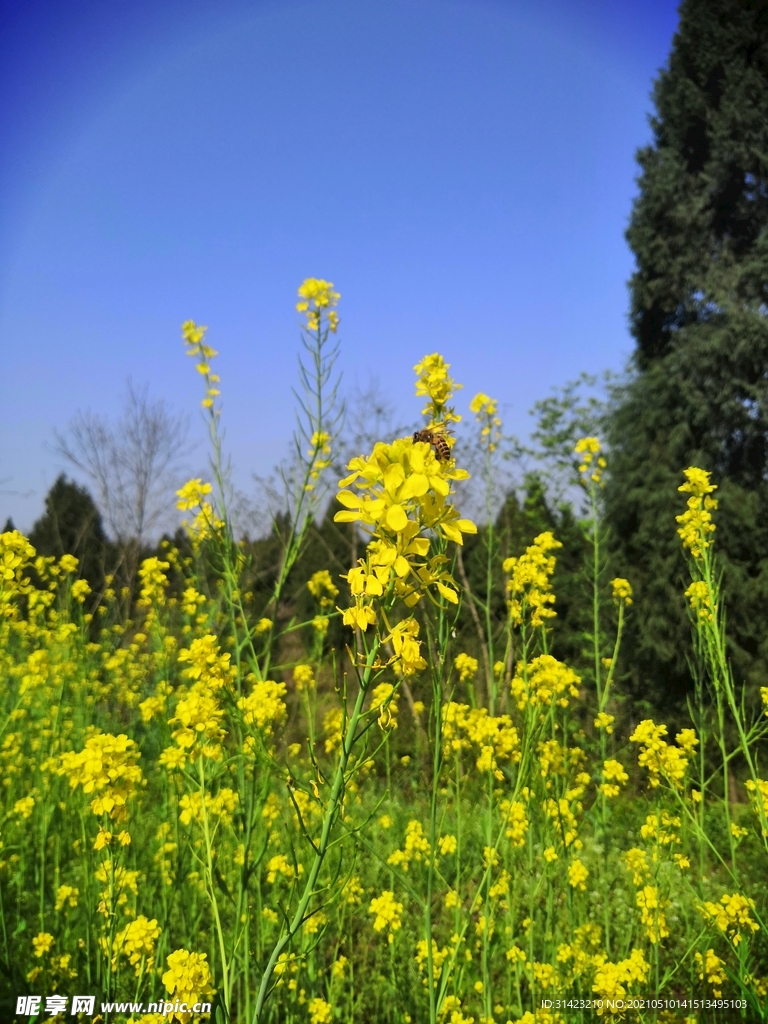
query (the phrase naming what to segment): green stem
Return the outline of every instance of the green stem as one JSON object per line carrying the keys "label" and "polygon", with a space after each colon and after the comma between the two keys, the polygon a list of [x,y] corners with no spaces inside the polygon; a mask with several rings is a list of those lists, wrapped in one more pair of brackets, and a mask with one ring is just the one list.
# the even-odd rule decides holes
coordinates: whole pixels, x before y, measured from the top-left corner
{"label": "green stem", "polygon": [[283,930],[274,947],[262,976],[254,1008],[253,1024],[258,1024],[268,993],[269,984],[280,955],[301,926],[314,891],[318,876],[330,844],[332,831],[338,814],[343,793],[347,765],[356,740],[356,732],[380,643],[378,636],[367,654],[361,687],[340,748],[339,757],[323,822],[321,834],[311,868],[299,903],[287,930]]}

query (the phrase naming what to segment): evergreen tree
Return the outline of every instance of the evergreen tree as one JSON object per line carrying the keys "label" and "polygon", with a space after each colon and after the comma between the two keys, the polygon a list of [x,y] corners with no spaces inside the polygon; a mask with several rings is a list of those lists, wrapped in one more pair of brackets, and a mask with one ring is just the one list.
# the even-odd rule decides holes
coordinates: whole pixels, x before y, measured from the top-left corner
{"label": "evergreen tree", "polygon": [[29,536],[30,541],[39,554],[60,557],[65,553],[73,555],[80,560],[79,574],[88,581],[94,590],[102,589],[105,571],[105,563],[108,559],[110,547],[104,531],[100,514],[88,490],[62,475],[58,477],[46,496],[44,514],[35,522]]}
{"label": "evergreen tree", "polygon": [[683,595],[686,570],[673,517],[684,507],[681,470],[692,464],[711,470],[720,488],[716,540],[725,571],[731,656],[743,679],[768,683],[768,606],[763,598],[768,589],[768,348],[768,6],[761,0],[683,0],[670,58],[654,85],[653,142],[639,152],[639,190],[626,236],[637,260],[631,283],[631,327],[636,340],[633,374],[617,393],[608,433],[613,456],[605,506],[612,531],[616,571],[632,580],[636,593],[627,638],[636,670],[636,693],[658,698],[680,698],[691,685],[687,659],[690,631]]}

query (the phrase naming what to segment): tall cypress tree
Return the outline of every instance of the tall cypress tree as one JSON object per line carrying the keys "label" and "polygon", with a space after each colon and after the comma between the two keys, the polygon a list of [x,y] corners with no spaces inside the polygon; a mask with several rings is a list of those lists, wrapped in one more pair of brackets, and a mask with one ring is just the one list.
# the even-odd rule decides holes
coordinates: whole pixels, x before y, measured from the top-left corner
{"label": "tall cypress tree", "polygon": [[687,663],[690,629],[682,592],[686,571],[673,518],[685,504],[677,490],[683,469],[692,464],[711,470],[720,489],[716,540],[724,568],[731,656],[742,679],[768,684],[768,383],[768,5],[762,0],[683,0],[669,61],[654,85],[653,143],[639,151],[639,190],[626,236],[636,258],[636,270],[630,281],[632,331],[636,340],[633,374],[618,394],[609,423],[612,477],[606,496],[617,570],[630,578],[637,590],[628,640],[638,693],[662,698],[681,697],[691,684]]}

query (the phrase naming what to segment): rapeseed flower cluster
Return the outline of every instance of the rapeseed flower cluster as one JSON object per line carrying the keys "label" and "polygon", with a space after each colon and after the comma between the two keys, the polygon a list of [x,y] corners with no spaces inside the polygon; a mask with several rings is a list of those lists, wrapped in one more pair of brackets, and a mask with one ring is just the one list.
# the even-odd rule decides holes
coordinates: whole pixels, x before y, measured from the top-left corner
{"label": "rapeseed flower cluster", "polygon": [[151,557],[142,561],[138,572],[140,585],[139,599],[137,603],[139,607],[151,608],[153,604],[163,602],[168,582],[166,572],[170,567],[170,563],[155,557]]}
{"label": "rapeseed flower cluster", "polygon": [[524,710],[529,706],[538,707],[550,707],[556,704],[563,708],[568,707],[569,697],[575,698],[579,696],[577,685],[581,680],[572,669],[547,653],[533,659],[528,665],[518,662],[515,674],[511,682],[512,695],[519,709]]}
{"label": "rapeseed flower cluster", "polygon": [[387,863],[400,868],[407,872],[412,862],[420,863],[425,861],[429,858],[431,851],[430,843],[424,834],[423,827],[420,821],[414,819],[408,822],[406,828],[403,849],[394,851],[387,859]]}
{"label": "rapeseed flower cluster", "polygon": [[665,725],[657,725],[649,718],[639,724],[630,737],[630,741],[640,745],[641,749],[638,759],[639,764],[649,772],[649,785],[654,788],[658,787],[664,777],[676,790],[682,788],[689,759],[695,747],[699,742],[694,730],[686,729],[679,732],[675,738],[679,746],[673,747],[662,740],[668,731]]}
{"label": "rapeseed flower cluster", "polygon": [[218,416],[221,411],[215,407],[215,402],[220,394],[219,384],[221,379],[218,374],[213,373],[210,362],[218,355],[217,351],[205,343],[204,339],[208,328],[197,324],[191,320],[182,323],[182,332],[186,347],[186,355],[197,359],[196,368],[204,379],[206,387],[206,394],[201,403],[204,410],[208,410],[212,416]]}
{"label": "rapeseed flower cluster", "polygon": [[[628,987],[645,983],[650,973],[650,965],[645,958],[642,950],[635,948],[631,952],[629,957],[617,963],[613,963],[601,956],[595,958],[597,966],[592,990],[599,999],[618,1002],[626,998]],[[604,1006],[597,1009],[598,1017],[614,1011]],[[622,1009],[617,1009],[616,1013],[622,1013]]]}
{"label": "rapeseed flower cluster", "polygon": [[394,940],[394,933],[402,927],[403,904],[395,900],[393,890],[384,890],[381,895],[371,900],[368,912],[374,915],[373,927],[375,931],[388,931],[388,941],[391,945]]}
{"label": "rapeseed flower cluster", "polygon": [[580,458],[579,473],[588,481],[594,484],[603,484],[602,477],[607,465],[605,458],[600,454],[602,447],[601,443],[597,437],[586,437],[579,440],[576,445],[574,451]]}
{"label": "rapeseed flower cluster", "polygon": [[530,625],[534,628],[544,626],[545,620],[555,617],[556,613],[551,606],[556,602],[551,585],[551,578],[556,566],[556,557],[550,553],[562,547],[549,530],[535,537],[533,542],[520,557],[510,557],[503,562],[503,571],[508,574],[507,591],[509,595],[509,610],[514,625],[521,626],[526,616],[530,616]]}
{"label": "rapeseed flower cluster", "polygon": [[518,731],[509,715],[492,716],[486,708],[473,708],[468,705],[450,701],[443,710],[443,745],[445,752],[468,750],[474,747],[478,754],[476,765],[479,772],[493,772],[500,781],[503,776],[498,767],[499,762],[516,763],[520,758],[520,739]]}
{"label": "rapeseed flower cluster", "polygon": [[[478,663],[477,659],[465,653],[459,653],[454,660],[454,666],[459,675],[460,682],[465,682],[471,679],[476,675],[478,668]],[[768,692],[768,687],[765,691]]]}
{"label": "rapeseed flower cluster", "polygon": [[714,617],[717,610],[717,606],[713,606],[710,590],[707,584],[704,580],[694,580],[685,591],[685,596],[689,599],[690,605],[699,620],[703,622],[714,622]]}
{"label": "rapeseed flower cluster", "polygon": [[450,365],[437,353],[425,356],[414,368],[418,377],[416,387],[416,397],[427,397],[427,402],[422,410],[422,414],[430,418],[431,423],[445,423],[458,422],[462,418],[446,405],[456,391],[464,386],[457,383],[449,374]]}
{"label": "rapeseed flower cluster", "polygon": [[575,858],[569,865],[567,873],[569,882],[572,888],[586,891],[586,882],[589,875],[588,869],[579,858]]}
{"label": "rapeseed flower cluster", "polygon": [[177,508],[182,511],[189,511],[196,510],[193,520],[183,520],[182,524],[186,529],[190,538],[194,544],[199,544],[218,534],[224,525],[224,521],[218,516],[207,497],[212,491],[212,484],[203,482],[200,478],[190,479],[177,493]]}
{"label": "rapeseed flower cluster", "polygon": [[[118,932],[113,941],[112,950],[112,960],[113,968],[117,966],[118,957],[123,956],[127,958],[137,977],[143,973],[154,957],[156,943],[161,933],[161,929],[156,919],[149,920],[143,915],[139,915]],[[104,947],[109,951],[108,943],[104,939]]]}
{"label": "rapeseed flower cluster", "polygon": [[641,922],[645,927],[649,941],[654,944],[670,934],[663,908],[669,905],[669,901],[660,899],[657,887],[646,885],[636,894],[636,904],[641,914]]}
{"label": "rapeseed flower cluster", "polygon": [[618,577],[611,580],[612,594],[613,600],[618,604],[628,606],[632,604],[632,587],[628,580]]}
{"label": "rapeseed flower cluster", "polygon": [[501,439],[501,430],[502,422],[498,415],[498,404],[496,400],[492,399],[484,393],[480,392],[471,400],[469,408],[471,412],[475,414],[477,420],[481,425],[480,437],[483,446],[490,454],[497,449]]}
{"label": "rapeseed flower cluster", "polygon": [[468,473],[438,460],[429,444],[405,438],[389,444],[378,442],[369,458],[359,457],[349,463],[350,474],[341,481],[337,499],[345,508],[334,516],[334,521],[359,523],[374,539],[363,559],[345,575],[356,604],[345,613],[345,622],[365,630],[377,621],[373,603],[375,598],[399,597],[411,608],[426,594],[435,600],[434,593],[454,604],[458,603],[458,587],[446,568],[447,557],[441,553],[429,558],[430,542],[425,531],[459,544],[463,543],[463,533],[476,533],[476,525],[462,517],[448,501],[451,480],[467,479]]}
{"label": "rapeseed flower cluster", "polygon": [[184,825],[188,825],[192,822],[202,822],[204,810],[206,815],[217,818],[226,823],[230,822],[231,818],[239,803],[239,794],[228,787],[223,787],[215,795],[208,793],[203,794],[198,790],[183,795],[179,802],[179,821]]}
{"label": "rapeseed flower cluster", "polygon": [[689,550],[694,559],[699,560],[712,543],[712,535],[717,527],[712,521],[712,511],[718,508],[718,500],[709,496],[718,488],[710,482],[710,473],[699,468],[690,467],[684,471],[686,482],[679,487],[678,491],[689,493],[686,512],[676,517],[676,521],[680,524],[677,531],[685,548]]}
{"label": "rapeseed flower cluster", "polygon": [[766,812],[768,809],[768,781],[757,778],[757,780],[748,779],[745,784],[753,809],[762,823],[761,828],[762,834],[764,838],[768,838],[768,829],[765,824]]}
{"label": "rapeseed flower cluster", "polygon": [[285,719],[287,711],[283,698],[286,694],[286,687],[284,683],[279,683],[269,680],[256,680],[251,676],[251,690],[249,694],[237,700],[237,706],[243,715],[246,724],[268,733]]}
{"label": "rapeseed flower cluster", "polygon": [[127,817],[126,805],[143,781],[141,769],[137,763],[141,755],[134,740],[124,735],[97,734],[86,741],[83,750],[76,752],[72,751],[61,755],[58,773],[67,776],[72,790],[80,786],[85,794],[96,794],[91,802],[91,809],[96,816],[106,815],[116,822],[124,821]]}
{"label": "rapeseed flower cluster", "polygon": [[337,596],[339,592],[338,588],[333,582],[329,570],[325,569],[315,572],[307,583],[307,587],[310,592],[317,601],[322,610],[329,610],[333,608],[334,600]]}
{"label": "rapeseed flower cluster", "polygon": [[[167,970],[162,976],[163,983],[175,1003],[185,1003],[190,1006],[212,997],[215,991],[212,985],[211,973],[207,960],[207,953],[200,954],[179,948],[167,957]],[[192,1019],[192,1013],[183,1013],[174,1009],[168,1019],[174,1019],[184,1024]]]}
{"label": "rapeseed flower cluster", "polygon": [[712,993],[715,998],[722,998],[722,987],[726,981],[725,964],[716,954],[713,948],[708,948],[704,956],[699,952],[694,953],[694,959],[697,966],[697,973],[700,980],[706,980],[712,988]]}
{"label": "rapeseed flower cluster", "polygon": [[312,332],[319,331],[324,318],[329,330],[334,333],[338,330],[339,318],[335,308],[340,297],[339,293],[335,291],[332,283],[322,279],[312,278],[306,278],[298,288],[299,301],[296,305],[296,310],[306,316],[306,329]]}
{"label": "rapeseed flower cluster", "polygon": [[600,792],[605,796],[609,798],[614,798],[619,795],[621,786],[627,782],[629,777],[620,762],[614,759],[609,759],[604,762],[602,773],[603,781],[599,787]]}
{"label": "rapeseed flower cluster", "polygon": [[383,730],[397,727],[398,704],[397,697],[397,692],[394,685],[390,683],[380,683],[373,689],[371,697],[370,712],[378,712],[378,726]]}
{"label": "rapeseed flower cluster", "polygon": [[17,600],[20,596],[29,595],[33,589],[30,576],[26,575],[32,568],[32,562],[36,555],[35,549],[19,531],[11,530],[0,534],[0,616],[7,618],[16,618],[19,613]]}
{"label": "rapeseed flower cluster", "polygon": [[330,1024],[332,1017],[332,1005],[320,997],[315,997],[309,1001],[307,1008],[310,1015],[310,1024]]}
{"label": "rapeseed flower cluster", "polygon": [[742,932],[747,931],[753,933],[759,930],[759,925],[750,916],[750,911],[754,911],[755,905],[754,900],[737,893],[730,895],[724,893],[719,902],[706,901],[697,908],[704,919],[712,921],[718,929],[730,938],[734,946],[738,946],[742,939]]}

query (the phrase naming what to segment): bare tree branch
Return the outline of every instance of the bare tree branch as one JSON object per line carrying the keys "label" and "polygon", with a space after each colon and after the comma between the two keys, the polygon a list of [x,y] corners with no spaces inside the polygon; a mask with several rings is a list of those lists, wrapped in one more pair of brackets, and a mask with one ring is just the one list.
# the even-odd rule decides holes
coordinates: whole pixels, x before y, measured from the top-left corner
{"label": "bare tree branch", "polygon": [[179,482],[180,460],[192,450],[187,442],[188,424],[186,418],[171,414],[163,400],[149,400],[147,385],[137,388],[129,379],[123,414],[114,425],[97,414],[79,411],[64,433],[55,432],[55,451],[89,478],[96,489],[96,499],[112,536],[123,544],[134,540],[140,547],[166,522],[174,504],[174,492]]}

